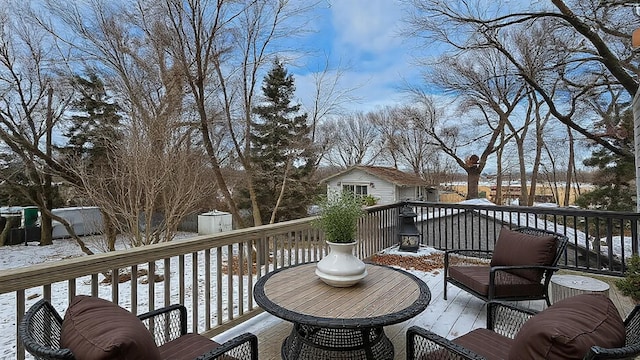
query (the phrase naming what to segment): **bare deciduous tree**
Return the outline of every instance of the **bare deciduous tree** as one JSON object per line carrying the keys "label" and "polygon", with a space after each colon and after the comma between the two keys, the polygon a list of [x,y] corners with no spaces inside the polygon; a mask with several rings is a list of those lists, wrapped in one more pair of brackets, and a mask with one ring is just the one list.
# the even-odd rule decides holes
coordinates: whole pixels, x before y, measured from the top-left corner
{"label": "bare deciduous tree", "polygon": [[380,157],[384,150],[384,139],[378,128],[374,124],[369,114],[359,113],[344,116],[337,118],[325,123],[325,134],[332,138],[330,148],[325,157],[328,163],[334,166],[345,168],[356,165],[371,165]]}
{"label": "bare deciduous tree", "polygon": [[[480,117],[473,123],[469,120],[463,123],[459,119],[453,120],[435,119],[440,116],[451,117],[451,115],[437,113],[433,100],[418,89],[414,89],[414,94],[422,103],[427,124],[426,130],[436,144],[467,173],[468,179],[467,198],[477,198],[480,175],[487,163],[488,157],[497,150],[498,146],[504,145],[504,141],[498,141],[512,115],[526,94],[526,86],[510,73],[508,64],[494,51],[485,49],[455,57],[443,56],[438,59],[438,64],[433,66],[431,72],[425,76],[425,81],[458,96],[461,116]],[[479,154],[462,154],[470,151],[479,151]]]}
{"label": "bare deciduous tree", "polygon": [[[55,160],[53,152],[52,134],[53,128],[60,120],[71,97],[71,92],[59,75],[59,60],[64,58],[46,32],[34,27],[29,22],[23,7],[14,2],[13,5],[0,10],[0,136],[9,151],[22,160],[28,183],[15,182],[10,174],[1,174],[4,180],[17,185],[41,211],[41,245],[51,244],[52,215],[50,211],[52,204],[52,172],[56,171],[63,178],[73,183],[77,183],[78,179],[66,172],[64,166]],[[76,237],[83,250],[88,251],[80,240]],[[37,191],[28,191],[25,187]]]}
{"label": "bare deciduous tree", "polygon": [[[574,120],[583,98],[595,96],[593,90],[605,84],[615,84],[625,89],[629,97],[633,97],[639,87],[635,74],[639,71],[628,43],[633,27],[629,19],[633,17],[631,10],[624,2],[563,0],[552,0],[551,4],[540,2],[529,4],[521,4],[517,11],[505,8],[506,4],[475,1],[462,3],[433,0],[408,0],[411,7],[409,21],[412,34],[424,36],[431,41],[441,42],[458,51],[488,47],[496,49],[513,65],[517,72],[543,99],[554,117],[581,135],[620,155],[634,156],[625,150],[617,147],[605,138],[597,136],[597,129],[581,125]],[[533,53],[548,49],[557,55],[554,62],[541,64],[537,72],[532,72],[524,57],[514,54],[508,31],[526,33],[536,28],[539,23],[546,30],[545,42],[531,41],[527,49]],[[558,84],[551,79],[562,79],[563,92],[557,92]],[[601,97],[601,101],[608,101],[607,97]]]}
{"label": "bare deciduous tree", "polygon": [[84,183],[82,195],[90,200],[117,221],[113,224],[119,232],[128,236],[131,246],[140,246],[160,242],[171,241],[181,220],[196,209],[205,194],[211,193],[214,186],[209,180],[210,172],[205,156],[201,151],[195,150],[183,137],[182,141],[175,144],[160,157],[150,143],[131,141],[113,152],[115,158],[110,173],[85,172],[85,168],[80,166],[76,167]]}
{"label": "bare deciduous tree", "polygon": [[[134,246],[171,240],[183,215],[195,210],[204,191],[211,188],[192,182],[202,177],[187,175],[203,166],[201,156],[194,156],[192,113],[187,110],[186,84],[187,76],[175,54],[166,51],[170,37],[161,25],[166,19],[156,6],[141,0],[135,6],[119,3],[94,2],[87,4],[48,2],[47,9],[59,19],[60,23],[40,22],[45,27],[70,49],[101,72],[125,114],[125,133],[123,141],[114,152],[112,171],[99,174],[89,174],[77,163],[70,168],[82,179],[83,190],[109,214],[109,224],[125,227],[132,235],[130,243]],[[96,186],[109,184],[102,192],[94,190]],[[54,25],[66,25],[65,31]]]}
{"label": "bare deciduous tree", "polygon": [[[326,130],[331,127],[331,122],[330,118],[337,117],[345,111],[346,105],[352,104],[359,100],[351,94],[360,86],[344,86],[342,83],[344,79],[345,69],[340,67],[340,63],[334,70],[330,66],[329,59],[327,58],[322,69],[313,73],[314,93],[311,101],[311,105],[306,108],[309,115],[311,134],[311,143],[315,148],[318,155],[317,159],[318,163],[314,167],[314,173],[323,158],[325,158],[332,145],[333,139],[331,131]],[[328,126],[323,125],[328,122]]]}
{"label": "bare deciduous tree", "polygon": [[392,160],[396,168],[403,168],[408,167],[416,176],[424,178],[432,176],[435,169],[429,167],[438,163],[438,145],[434,143],[429,135],[424,122],[415,117],[414,110],[406,105],[401,107],[387,107],[377,111],[371,112],[369,116],[384,138],[385,146],[385,151]]}

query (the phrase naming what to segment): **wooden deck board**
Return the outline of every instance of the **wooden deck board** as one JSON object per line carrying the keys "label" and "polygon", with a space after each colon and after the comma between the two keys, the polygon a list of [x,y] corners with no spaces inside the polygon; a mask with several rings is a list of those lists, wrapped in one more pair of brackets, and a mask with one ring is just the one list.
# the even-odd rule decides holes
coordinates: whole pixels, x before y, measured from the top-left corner
{"label": "wooden deck board", "polygon": [[[406,330],[411,326],[416,325],[424,327],[438,334],[450,339],[461,335],[473,329],[486,326],[486,315],[484,302],[451,285],[448,288],[448,300],[443,300],[443,277],[442,272],[437,274],[412,272],[428,284],[432,295],[431,301],[426,310],[416,317],[401,323],[385,327],[385,332],[395,346],[395,360],[402,360],[406,359],[405,344]],[[257,335],[259,340],[259,360],[279,360],[282,341],[290,333],[292,325],[269,314],[264,313],[229,331],[215,338],[216,341],[224,341],[241,333],[249,331]],[[634,305],[630,299],[620,294],[614,284],[615,278],[606,278],[611,285],[610,292],[610,297],[619,310],[623,318],[630,312]],[[547,306],[543,300],[521,302],[519,305],[540,310]],[[602,276],[597,278],[603,280]],[[587,274],[580,275],[592,276]]]}

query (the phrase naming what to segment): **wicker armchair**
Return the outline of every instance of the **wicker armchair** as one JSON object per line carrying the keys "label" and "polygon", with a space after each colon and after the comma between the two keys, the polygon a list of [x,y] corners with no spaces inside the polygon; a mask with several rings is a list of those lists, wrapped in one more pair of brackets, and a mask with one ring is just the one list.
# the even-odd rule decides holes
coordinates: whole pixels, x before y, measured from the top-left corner
{"label": "wicker armchair", "polygon": [[[488,303],[487,324],[487,329],[477,329],[452,340],[447,339],[418,326],[413,326],[409,328],[406,335],[407,353],[407,360],[419,359],[423,360],[456,359],[508,359],[511,348],[519,345],[513,340],[529,319],[535,319],[536,311],[494,301]],[[569,358],[582,358],[587,360],[606,359],[632,359],[640,354],[640,305],[637,305],[624,322],[624,328],[626,335],[626,341],[623,347],[613,348],[606,348],[598,346],[592,346],[578,357],[573,356]],[[558,358],[557,354],[551,358]],[[549,345],[541,347],[546,349]],[[606,332],[605,337],[610,335]]]}
{"label": "wicker armchair", "polygon": [[[185,351],[189,354],[198,354],[192,357],[197,360],[216,359],[239,359],[258,360],[257,337],[249,333],[242,334],[222,344],[218,344],[203,336],[196,334],[188,334],[186,324],[186,308],[181,305],[173,305],[167,307],[139,315],[138,318],[151,333],[163,359],[175,359],[176,354],[180,354],[181,359],[187,358]],[[26,350],[37,359],[75,359],[73,352],[67,348],[60,348],[63,320],[52,305],[47,301],[43,299],[32,306],[25,315],[18,328],[19,338],[24,345]]]}
{"label": "wicker armchair", "polygon": [[[444,263],[444,299],[447,300],[447,285],[452,284],[485,301],[496,300],[506,300],[511,301],[544,299],[550,305],[548,290],[551,277],[554,272],[558,270],[557,264],[564,252],[568,241],[566,236],[549,231],[525,227],[512,230],[502,228],[494,250],[449,250],[445,252]],[[491,260],[491,264],[453,264],[452,254],[475,258]],[[532,241],[530,235],[552,240],[548,244],[554,246],[540,245],[540,242]],[[515,256],[513,250],[519,250],[523,258],[519,259]],[[499,258],[507,259],[506,263],[495,261]],[[531,261],[537,257],[535,262]]]}

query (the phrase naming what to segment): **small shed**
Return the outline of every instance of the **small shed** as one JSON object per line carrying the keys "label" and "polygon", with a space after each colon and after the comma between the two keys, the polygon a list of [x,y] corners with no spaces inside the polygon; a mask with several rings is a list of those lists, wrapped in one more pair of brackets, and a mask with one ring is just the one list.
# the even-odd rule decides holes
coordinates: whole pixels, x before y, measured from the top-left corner
{"label": "small shed", "polygon": [[232,230],[232,216],[230,213],[214,210],[215,211],[206,212],[198,215],[198,235],[204,235],[213,234]]}
{"label": "small shed", "polygon": [[321,182],[327,184],[327,194],[344,191],[350,191],[358,195],[364,196],[369,195],[377,199],[377,204],[380,205],[392,204],[400,201],[413,200],[434,202],[438,202],[439,196],[437,187],[429,184],[418,176],[412,173],[406,173],[395,168],[359,165],[325,178]]}
{"label": "small shed", "polygon": [[[103,219],[99,207],[70,207],[68,208],[59,208],[50,210],[52,213],[66,220],[70,225],[78,236],[98,234],[103,232]],[[53,220],[52,223],[52,238],[54,239],[70,237],[70,235],[65,226],[60,222]]]}

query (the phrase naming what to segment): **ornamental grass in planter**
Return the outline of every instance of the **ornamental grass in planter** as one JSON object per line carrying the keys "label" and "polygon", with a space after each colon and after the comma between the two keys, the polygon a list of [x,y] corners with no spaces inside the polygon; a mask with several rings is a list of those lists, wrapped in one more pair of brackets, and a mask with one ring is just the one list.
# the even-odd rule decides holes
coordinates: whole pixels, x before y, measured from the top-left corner
{"label": "ornamental grass in planter", "polygon": [[356,284],[367,275],[365,264],[353,254],[354,247],[357,243],[356,236],[358,221],[365,214],[361,197],[350,193],[343,193],[325,197],[319,204],[320,214],[313,224],[324,232],[325,237],[330,249],[329,253],[319,261],[316,267],[316,273],[320,279],[329,285],[337,287],[348,287]]}
{"label": "ornamental grass in planter", "polygon": [[345,192],[323,198],[319,204],[320,214],[314,222],[314,226],[322,230],[324,233],[326,241],[333,243],[347,243],[354,242],[357,229],[358,220],[365,215],[362,198],[349,192]]}

